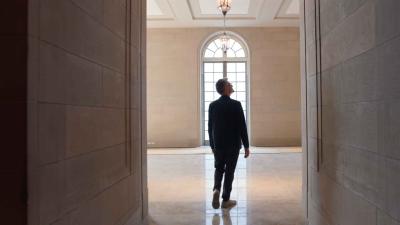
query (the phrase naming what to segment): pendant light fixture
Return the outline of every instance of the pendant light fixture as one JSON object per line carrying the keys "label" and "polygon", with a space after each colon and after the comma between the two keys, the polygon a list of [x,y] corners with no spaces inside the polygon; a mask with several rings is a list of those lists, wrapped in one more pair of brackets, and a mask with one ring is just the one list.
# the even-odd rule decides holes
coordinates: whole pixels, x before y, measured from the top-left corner
{"label": "pendant light fixture", "polygon": [[217,0],[218,6],[218,7],[221,11],[223,14],[224,15],[228,14],[227,13],[231,8],[232,0]]}
{"label": "pendant light fixture", "polygon": [[222,12],[224,20],[224,30],[222,34],[219,38],[219,39],[221,43],[223,52],[226,53],[229,48],[228,43],[230,39],[226,32],[226,16],[231,7],[232,0],[218,0],[218,9]]}

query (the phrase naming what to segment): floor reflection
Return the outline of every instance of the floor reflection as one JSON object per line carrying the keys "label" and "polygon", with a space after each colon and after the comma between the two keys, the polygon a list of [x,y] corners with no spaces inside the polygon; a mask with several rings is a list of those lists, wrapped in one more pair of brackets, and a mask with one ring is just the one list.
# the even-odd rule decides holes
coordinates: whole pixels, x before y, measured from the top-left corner
{"label": "floor reflection", "polygon": [[214,160],[209,148],[198,148],[194,149],[158,149],[148,154],[149,209],[151,218],[151,225],[273,225],[301,225],[305,223],[302,219],[301,202],[301,158],[300,149],[289,148],[275,149],[277,148],[254,149],[250,158],[246,159],[240,154],[235,176],[231,198],[238,201],[238,205],[229,211],[218,209],[213,209],[211,204],[214,168]]}
{"label": "floor reflection", "polygon": [[205,181],[206,199],[205,205],[206,213],[206,221],[205,225],[247,225],[247,174],[246,161],[243,157],[239,157],[235,173],[235,177],[233,182],[231,195],[231,199],[236,200],[238,202],[237,206],[229,210],[223,209],[216,209],[218,210],[212,208],[212,191],[214,183],[214,159],[213,155],[209,154],[204,156],[205,162],[205,173],[206,183]]}

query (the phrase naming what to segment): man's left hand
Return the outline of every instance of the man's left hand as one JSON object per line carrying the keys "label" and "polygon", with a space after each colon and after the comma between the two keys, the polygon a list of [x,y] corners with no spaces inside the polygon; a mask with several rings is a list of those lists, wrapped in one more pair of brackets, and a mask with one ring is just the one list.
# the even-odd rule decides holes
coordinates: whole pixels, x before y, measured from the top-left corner
{"label": "man's left hand", "polygon": [[245,148],[245,153],[244,158],[248,158],[250,154],[250,152],[249,148]]}

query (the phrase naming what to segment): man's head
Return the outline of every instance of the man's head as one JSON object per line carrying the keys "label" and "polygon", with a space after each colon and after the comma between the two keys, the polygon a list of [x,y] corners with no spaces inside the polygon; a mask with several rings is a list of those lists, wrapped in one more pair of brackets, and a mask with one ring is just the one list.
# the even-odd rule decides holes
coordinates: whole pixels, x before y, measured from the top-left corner
{"label": "man's head", "polygon": [[225,78],[217,81],[216,85],[216,89],[219,94],[225,96],[230,96],[234,91],[231,83]]}

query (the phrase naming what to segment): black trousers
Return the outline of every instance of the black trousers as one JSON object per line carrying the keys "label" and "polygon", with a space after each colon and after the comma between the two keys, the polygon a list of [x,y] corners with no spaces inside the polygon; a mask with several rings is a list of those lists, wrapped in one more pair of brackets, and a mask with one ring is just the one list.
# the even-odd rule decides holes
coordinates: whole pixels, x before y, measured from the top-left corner
{"label": "black trousers", "polygon": [[236,167],[240,150],[226,150],[216,149],[214,152],[215,165],[214,182],[214,186],[213,190],[217,190],[221,191],[221,185],[223,177],[224,177],[223,191],[222,196],[223,200],[226,201],[230,199],[230,194],[232,189],[232,185],[234,178],[234,174]]}

